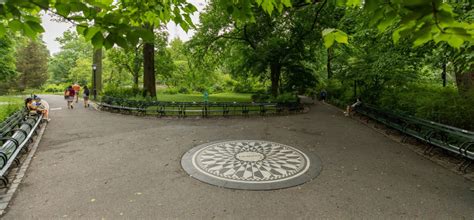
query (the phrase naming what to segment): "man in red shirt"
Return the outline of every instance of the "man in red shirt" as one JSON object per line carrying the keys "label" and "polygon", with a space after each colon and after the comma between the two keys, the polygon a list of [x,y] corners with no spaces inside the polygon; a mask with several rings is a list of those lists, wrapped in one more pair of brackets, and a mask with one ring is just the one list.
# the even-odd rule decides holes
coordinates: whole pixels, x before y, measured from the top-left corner
{"label": "man in red shirt", "polygon": [[76,94],[75,95],[75,90],[71,87],[73,86],[69,86],[65,91],[64,96],[67,102],[68,109],[72,109],[74,108],[73,104],[74,98]]}
{"label": "man in red shirt", "polygon": [[75,97],[74,97],[76,101],[77,104],[78,102],[80,89],[81,89],[80,85],[78,85],[77,81],[72,87],[75,92]]}

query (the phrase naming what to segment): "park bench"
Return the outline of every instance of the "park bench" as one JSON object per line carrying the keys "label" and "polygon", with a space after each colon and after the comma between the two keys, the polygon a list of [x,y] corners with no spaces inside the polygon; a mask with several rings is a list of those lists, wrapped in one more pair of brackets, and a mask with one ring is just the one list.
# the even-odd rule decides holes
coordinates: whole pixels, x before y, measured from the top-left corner
{"label": "park bench", "polygon": [[0,138],[0,180],[6,188],[7,184],[8,186],[9,181],[6,175],[9,170],[13,164],[19,165],[19,156],[21,152],[28,152],[28,146],[32,140],[32,136],[37,133],[37,129],[42,120],[42,114],[29,115],[25,108],[18,111],[1,123],[2,135]]}
{"label": "park bench", "polygon": [[157,109],[159,118],[160,117],[167,116],[175,116],[182,117],[184,114],[183,110],[183,106],[181,103],[173,102],[157,102],[158,104],[158,109]]}
{"label": "park bench", "polygon": [[100,108],[110,111],[128,114],[133,114],[135,113],[144,115],[149,114],[155,114],[159,117],[168,116],[173,116],[184,117],[194,115],[199,115],[203,117],[213,116],[217,115],[226,117],[230,115],[239,115],[243,116],[258,115],[280,114],[287,113],[300,112],[303,106],[299,103],[263,103],[223,102],[218,103],[216,102],[172,102],[150,101],[143,101],[127,100],[127,99],[104,96],[99,104]]}
{"label": "park bench", "polygon": [[206,109],[207,103],[189,102],[181,102],[183,117],[185,117],[188,115],[200,115],[204,117],[206,116]]}
{"label": "park bench", "polygon": [[400,132],[405,134],[404,140],[409,136],[428,144],[428,146],[425,150],[425,153],[429,153],[436,147],[437,147],[455,154],[465,159],[459,166],[458,169],[465,172],[474,159],[474,132],[426,120],[387,110],[383,110],[366,104],[363,104],[356,107],[355,111],[360,114],[379,122]]}
{"label": "park bench", "polygon": [[0,138],[2,138],[8,135],[11,131],[15,129],[19,126],[19,122],[22,120],[23,120],[27,113],[25,109],[21,109],[23,110],[17,111],[2,122],[0,124]]}
{"label": "park bench", "polygon": [[220,115],[224,117],[227,117],[229,114],[229,110],[228,103],[219,103],[215,102],[211,103],[207,102],[204,107],[205,113],[204,117],[207,117],[215,115]]}

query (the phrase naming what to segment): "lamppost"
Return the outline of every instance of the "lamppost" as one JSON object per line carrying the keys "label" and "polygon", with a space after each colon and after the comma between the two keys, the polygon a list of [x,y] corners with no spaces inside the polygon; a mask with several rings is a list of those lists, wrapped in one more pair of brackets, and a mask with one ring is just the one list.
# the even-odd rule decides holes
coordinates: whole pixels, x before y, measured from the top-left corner
{"label": "lamppost", "polygon": [[93,74],[93,93],[94,99],[95,101],[97,97],[96,82],[96,74],[97,66],[96,64],[92,64]]}

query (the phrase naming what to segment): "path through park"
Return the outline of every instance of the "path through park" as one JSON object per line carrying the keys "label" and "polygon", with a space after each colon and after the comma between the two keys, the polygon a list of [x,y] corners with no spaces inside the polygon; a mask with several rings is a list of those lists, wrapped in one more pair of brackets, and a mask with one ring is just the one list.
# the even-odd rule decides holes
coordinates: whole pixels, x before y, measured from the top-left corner
{"label": "path through park", "polygon": [[[335,108],[325,105],[317,104],[306,114],[277,117],[271,117],[192,119],[166,119],[146,118],[102,112],[77,106],[74,110],[68,110],[61,96],[44,96],[55,110],[51,112],[52,120],[48,126],[34,158],[4,219],[54,219],[58,218],[75,219],[170,219],[323,219],[359,218],[378,219],[396,218],[455,219],[474,219],[474,200],[473,183],[417,154],[405,146],[390,139],[357,121],[345,117]],[[180,159],[185,152],[197,145],[213,141],[234,139],[252,139],[272,141],[299,147],[315,153],[321,158],[323,168],[319,176],[312,181],[296,187],[271,191],[250,191],[226,189],[206,184],[190,177],[181,168]]]}

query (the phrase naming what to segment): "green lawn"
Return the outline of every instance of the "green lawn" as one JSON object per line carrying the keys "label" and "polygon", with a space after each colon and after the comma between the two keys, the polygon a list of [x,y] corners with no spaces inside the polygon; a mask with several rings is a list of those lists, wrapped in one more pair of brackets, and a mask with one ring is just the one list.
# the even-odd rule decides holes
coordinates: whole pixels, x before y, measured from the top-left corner
{"label": "green lawn", "polygon": [[[253,94],[231,93],[221,93],[217,94],[211,94],[210,93],[208,102],[251,102],[251,95]],[[157,96],[158,101],[163,101],[186,102],[203,102],[204,100],[203,95],[201,94],[166,94],[158,93]]]}
{"label": "green lawn", "polygon": [[20,96],[0,96],[0,122],[2,121],[8,116],[19,109],[23,106],[23,98]]}

